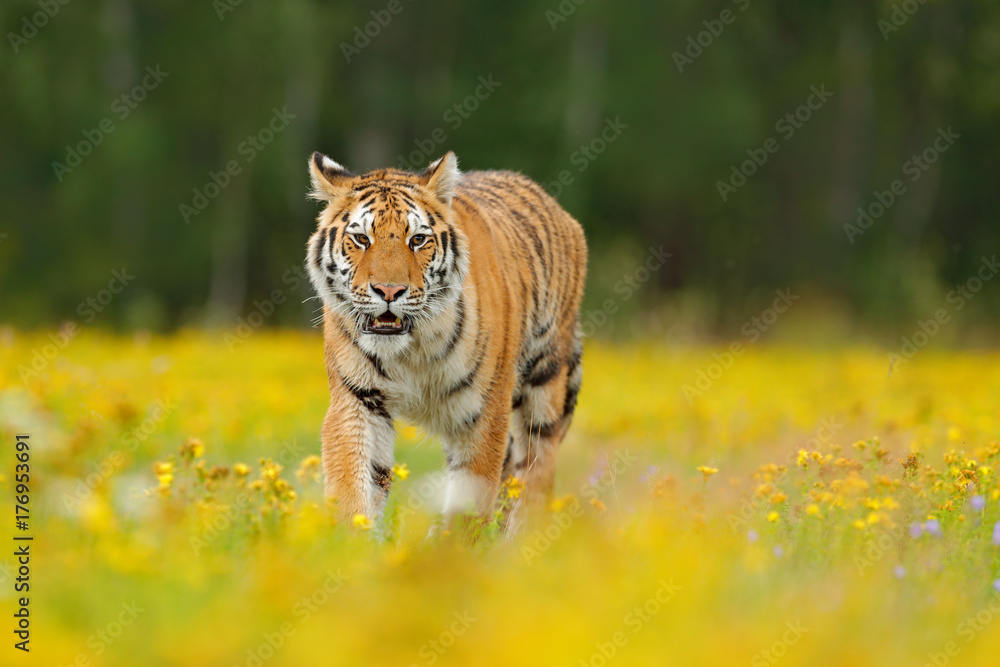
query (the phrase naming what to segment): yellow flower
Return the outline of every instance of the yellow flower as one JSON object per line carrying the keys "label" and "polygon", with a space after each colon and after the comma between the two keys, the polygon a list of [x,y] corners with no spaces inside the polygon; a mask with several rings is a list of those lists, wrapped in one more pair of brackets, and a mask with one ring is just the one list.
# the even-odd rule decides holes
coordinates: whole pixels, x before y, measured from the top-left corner
{"label": "yellow flower", "polygon": [[306,484],[309,481],[318,482],[320,478],[321,466],[322,462],[320,457],[316,455],[310,455],[304,458],[295,474],[300,483]]}
{"label": "yellow flower", "polygon": [[503,485],[508,498],[515,499],[519,498],[524,488],[524,484],[520,478],[512,476],[506,479]]}
{"label": "yellow flower", "polygon": [[250,470],[248,466],[242,463],[236,463],[233,467],[234,472],[241,477],[245,476],[249,474]]}
{"label": "yellow flower", "polygon": [[406,480],[410,473],[406,463],[395,465],[392,471],[394,476],[401,480]]}
{"label": "yellow flower", "polygon": [[201,440],[194,438],[189,438],[181,447],[181,452],[184,457],[193,459],[201,457],[204,453],[204,446]]}
{"label": "yellow flower", "polygon": [[773,523],[778,521],[780,517],[779,513],[776,511],[770,511],[766,516],[766,521]]}
{"label": "yellow flower", "polygon": [[954,442],[958,442],[961,438],[961,433],[960,429],[956,426],[952,426],[948,428],[947,435],[949,441]]}
{"label": "yellow flower", "polygon": [[818,518],[822,518],[819,505],[814,503],[806,506],[806,514]]}
{"label": "yellow flower", "polygon": [[864,520],[860,519],[857,519],[852,523],[853,527],[860,530],[864,530],[866,528],[866,524]]}
{"label": "yellow flower", "polygon": [[706,466],[700,466],[695,469],[703,474],[703,481],[707,481],[711,476],[716,474],[719,472],[717,468]]}
{"label": "yellow flower", "polygon": [[574,505],[579,501],[571,494],[569,494],[560,498],[554,498],[549,505],[549,510],[552,512],[560,512],[569,505],[573,504]]}
{"label": "yellow flower", "polygon": [[809,456],[807,451],[804,449],[800,449],[797,456],[797,464],[805,469],[808,465]]}
{"label": "yellow flower", "polygon": [[283,466],[270,460],[267,460],[262,463],[261,477],[266,480],[273,481],[277,479],[283,467]]}
{"label": "yellow flower", "polygon": [[755,496],[759,498],[772,494],[777,490],[774,485],[769,482],[764,484],[759,485],[755,490]]}
{"label": "yellow flower", "polygon": [[165,475],[173,472],[173,464],[170,460],[166,462],[155,462],[153,466],[154,472],[157,476]]}
{"label": "yellow flower", "polygon": [[596,510],[602,512],[606,510],[606,506],[602,501],[597,498],[591,498],[590,503]]}
{"label": "yellow flower", "polygon": [[363,530],[368,530],[372,528],[372,524],[369,518],[363,514],[355,514],[352,518],[352,525],[356,528]]}
{"label": "yellow flower", "polygon": [[776,493],[771,497],[771,503],[775,504],[779,504],[786,501],[788,497],[784,493],[780,491]]}

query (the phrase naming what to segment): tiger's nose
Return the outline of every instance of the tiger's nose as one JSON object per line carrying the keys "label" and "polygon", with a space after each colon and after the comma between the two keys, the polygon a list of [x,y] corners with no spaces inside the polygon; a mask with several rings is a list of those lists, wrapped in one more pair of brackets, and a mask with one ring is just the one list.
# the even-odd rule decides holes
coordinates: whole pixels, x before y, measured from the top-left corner
{"label": "tiger's nose", "polygon": [[394,285],[372,284],[372,289],[377,293],[388,303],[390,303],[395,300],[396,296],[405,290],[407,286],[401,285]]}

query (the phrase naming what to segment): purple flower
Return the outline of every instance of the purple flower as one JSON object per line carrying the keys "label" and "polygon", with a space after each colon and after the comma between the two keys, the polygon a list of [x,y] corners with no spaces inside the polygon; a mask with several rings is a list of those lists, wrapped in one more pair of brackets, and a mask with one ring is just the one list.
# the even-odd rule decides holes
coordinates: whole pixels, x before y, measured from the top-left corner
{"label": "purple flower", "polygon": [[992,535],[992,544],[995,546],[1000,546],[1000,520],[994,524]]}
{"label": "purple flower", "polygon": [[981,495],[976,495],[971,498],[970,503],[973,510],[979,512],[983,510],[986,504],[985,498]]}
{"label": "purple flower", "polygon": [[779,558],[783,556],[784,555],[784,551],[781,546],[775,546],[773,550],[773,552],[774,556]]}
{"label": "purple flower", "polygon": [[894,574],[897,579],[901,579],[905,577],[907,573],[906,568],[901,564],[895,566],[894,570]]}
{"label": "purple flower", "polygon": [[[750,529],[747,533],[747,537],[748,541],[752,543],[758,541],[759,535],[756,530]],[[1000,526],[1000,523],[997,524]]]}
{"label": "purple flower", "polygon": [[996,579],[995,581],[994,579],[993,586],[994,590],[1000,593],[1000,579]]}
{"label": "purple flower", "polygon": [[920,538],[924,530],[922,525],[919,523],[912,523],[909,528],[909,533],[912,539],[916,539]]}
{"label": "purple flower", "polygon": [[940,522],[936,519],[930,519],[925,522],[923,526],[924,530],[928,533],[936,537],[938,537],[942,535]]}
{"label": "purple flower", "polygon": [[643,476],[640,477],[641,481],[646,482],[651,478],[655,477],[659,472],[659,467],[651,464]]}

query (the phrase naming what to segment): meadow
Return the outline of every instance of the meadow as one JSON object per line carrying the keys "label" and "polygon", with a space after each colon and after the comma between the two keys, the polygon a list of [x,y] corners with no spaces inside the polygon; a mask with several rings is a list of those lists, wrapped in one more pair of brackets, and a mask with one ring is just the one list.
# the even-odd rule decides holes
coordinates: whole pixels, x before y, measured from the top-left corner
{"label": "meadow", "polygon": [[[591,665],[993,665],[1000,654],[1000,352],[925,350],[891,367],[885,350],[872,347],[749,346],[743,355],[727,360],[725,346],[590,342],[584,352],[585,379],[577,416],[560,453],[556,498],[512,540],[487,536],[472,545],[449,537],[426,541],[445,462],[432,437],[400,424],[392,497],[382,522],[336,522],[322,499],[318,432],[328,396],[317,332],[261,331],[236,342],[217,332],[115,335],[86,330],[56,346],[49,334],[0,329],[0,333],[0,506],[5,526],[0,572],[5,665]],[[30,654],[13,649],[18,564],[11,537],[31,533]],[[31,434],[30,529],[15,530],[15,437]],[[516,480],[503,487],[508,498],[520,492]]]}

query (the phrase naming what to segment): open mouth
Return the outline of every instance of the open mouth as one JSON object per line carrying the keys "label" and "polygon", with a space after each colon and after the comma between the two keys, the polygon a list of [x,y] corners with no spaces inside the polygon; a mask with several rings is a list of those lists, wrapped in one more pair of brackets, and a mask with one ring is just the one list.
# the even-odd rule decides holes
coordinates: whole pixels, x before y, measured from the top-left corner
{"label": "open mouth", "polygon": [[408,333],[413,325],[409,317],[400,317],[388,311],[377,316],[369,316],[362,322],[362,332],[371,334],[382,335],[400,335]]}

